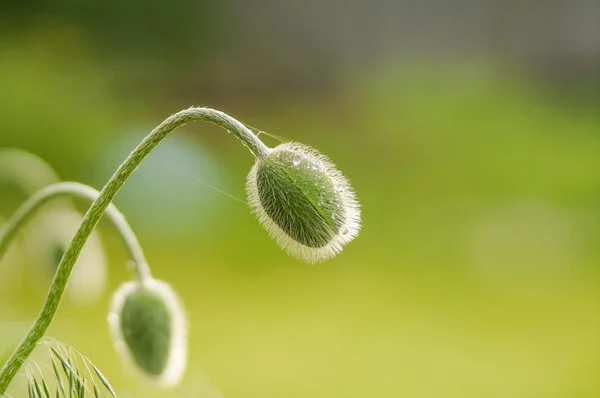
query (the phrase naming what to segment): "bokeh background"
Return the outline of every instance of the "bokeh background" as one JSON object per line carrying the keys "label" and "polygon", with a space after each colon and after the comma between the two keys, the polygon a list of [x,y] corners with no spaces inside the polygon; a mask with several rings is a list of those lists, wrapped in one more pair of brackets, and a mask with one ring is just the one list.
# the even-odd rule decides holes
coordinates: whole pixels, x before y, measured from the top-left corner
{"label": "bokeh background", "polygon": [[[232,136],[209,124],[191,124],[171,136],[149,157],[115,200],[139,236],[156,277],[170,282],[185,303],[191,324],[189,366],[181,386],[167,393],[144,386],[123,369],[107,333],[106,316],[111,292],[129,277],[125,265],[127,257],[111,226],[104,222],[98,227],[110,265],[107,288],[101,299],[88,305],[65,300],[48,335],[79,349],[101,369],[122,397],[362,398],[367,397],[499,397],[590,398],[600,396],[600,23],[600,3],[594,0],[550,1],[330,0],[290,2],[272,0],[194,1],[5,1],[0,2],[0,147],[21,147],[46,159],[65,180],[78,180],[100,189],[129,151],[156,125],[173,112],[193,105],[217,108],[266,133],[259,136],[272,147],[282,140],[296,140],[315,147],[331,157],[352,182],[363,205],[363,231],[338,258],[310,267],[287,256],[271,241],[244,205],[221,191],[245,201],[244,181],[254,159]],[[31,281],[37,272],[23,251],[28,235],[23,234],[11,257],[0,263],[0,360],[7,356],[36,316],[46,289]],[[17,184],[0,184],[0,218],[7,218],[27,196]],[[10,391],[13,397],[26,396],[21,376]],[[49,357],[44,350],[35,356],[42,365]]]}

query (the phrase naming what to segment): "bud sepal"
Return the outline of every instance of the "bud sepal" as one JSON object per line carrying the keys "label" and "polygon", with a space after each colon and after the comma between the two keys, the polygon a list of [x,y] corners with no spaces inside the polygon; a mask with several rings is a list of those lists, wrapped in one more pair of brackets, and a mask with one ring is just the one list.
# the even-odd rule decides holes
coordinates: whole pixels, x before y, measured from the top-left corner
{"label": "bud sepal", "polygon": [[108,319],[110,330],[114,340],[115,349],[122,356],[126,363],[145,379],[155,382],[158,386],[166,388],[172,387],[180,381],[185,370],[187,358],[187,324],[182,306],[178,297],[169,285],[162,281],[149,278],[141,283],[137,281],[128,282],[122,285],[114,294]]}
{"label": "bud sepal", "polygon": [[310,263],[322,261],[333,257],[341,251],[343,247],[358,235],[360,228],[360,205],[348,180],[327,157],[314,149],[299,143],[284,143],[270,150],[267,156],[257,159],[247,179],[246,188],[249,205],[259,221],[279,246],[293,256]]}

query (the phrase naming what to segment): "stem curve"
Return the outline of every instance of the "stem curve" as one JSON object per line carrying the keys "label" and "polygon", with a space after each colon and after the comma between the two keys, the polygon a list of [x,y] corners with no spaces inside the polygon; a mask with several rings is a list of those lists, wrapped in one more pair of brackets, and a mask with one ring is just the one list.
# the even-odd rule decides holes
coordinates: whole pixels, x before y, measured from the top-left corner
{"label": "stem curve", "polygon": [[169,117],[158,126],[134,149],[109,180],[86,213],[75,235],[66,250],[61,260],[42,308],[32,326],[24,338],[18,345],[0,371],[0,396],[4,393],[22,365],[31,353],[50,325],[56,313],[72,271],[74,265],[87,239],[114,198],[124,184],[141,163],[162,140],[177,128],[194,121],[206,121],[219,125],[235,135],[258,159],[268,156],[269,150],[251,131],[238,121],[222,112],[208,108],[191,108],[179,112]]}
{"label": "stem curve", "polygon": [[[19,208],[8,221],[6,225],[0,233],[0,259],[1,261],[12,240],[23,226],[27,223],[42,206],[55,198],[63,196],[67,196],[79,198],[92,202],[99,197],[100,192],[89,186],[75,182],[62,182],[50,185],[42,189],[33,195],[23,204]],[[106,209],[105,214],[110,220],[117,230],[134,264],[132,270],[136,279],[141,283],[151,277],[151,273],[146,261],[143,251],[134,233],[130,227],[123,214],[111,203]]]}

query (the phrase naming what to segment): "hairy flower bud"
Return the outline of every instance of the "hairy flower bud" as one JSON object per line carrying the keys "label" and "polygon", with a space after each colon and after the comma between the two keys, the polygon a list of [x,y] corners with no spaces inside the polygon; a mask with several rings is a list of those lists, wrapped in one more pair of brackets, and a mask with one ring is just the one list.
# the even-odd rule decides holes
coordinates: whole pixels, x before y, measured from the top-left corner
{"label": "hairy flower bud", "polygon": [[186,324],[184,313],[178,298],[171,288],[167,283],[153,279],[149,279],[142,284],[136,281],[123,284],[114,295],[108,320],[110,329],[115,341],[115,348],[122,355],[126,362],[142,375],[163,387],[170,387],[176,385],[180,380],[185,369],[187,353]]}
{"label": "hairy flower bud", "polygon": [[[82,216],[77,212],[69,208],[56,208],[38,216],[31,226],[25,243],[27,248],[26,252],[31,274],[37,277],[39,284],[46,288],[53,276],[68,245],[81,222]],[[97,300],[104,290],[107,276],[106,258],[98,233],[92,232],[81,253],[74,267],[69,284],[66,290],[66,295],[74,302],[80,304],[86,304]]]}
{"label": "hairy flower bud", "polygon": [[348,181],[329,159],[314,149],[298,143],[284,143],[272,149],[266,158],[258,159],[248,177],[246,187],[249,203],[254,213],[273,239],[285,250],[293,256],[308,262],[317,262],[333,257],[342,250],[343,246],[357,236],[360,228],[360,207],[355,194]]}

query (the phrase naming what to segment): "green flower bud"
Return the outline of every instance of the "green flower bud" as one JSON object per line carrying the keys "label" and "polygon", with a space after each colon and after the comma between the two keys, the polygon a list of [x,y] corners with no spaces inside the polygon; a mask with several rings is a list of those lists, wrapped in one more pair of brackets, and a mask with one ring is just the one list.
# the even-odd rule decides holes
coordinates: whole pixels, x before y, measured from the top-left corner
{"label": "green flower bud", "polygon": [[274,240],[291,255],[308,262],[317,262],[333,257],[342,250],[343,246],[357,236],[360,228],[360,206],[353,190],[348,181],[329,159],[314,149],[298,143],[284,143],[272,149],[266,158],[258,159],[248,177],[246,187],[249,203],[255,215]]}
{"label": "green flower bud", "polygon": [[[9,297],[11,293],[9,289],[13,288],[14,286],[18,286],[18,282],[22,274],[22,269],[21,265],[24,265],[22,254],[22,250],[16,245],[9,247],[6,253],[2,258],[2,264],[0,267],[0,291],[4,293],[8,292]],[[2,230],[6,220],[4,220],[0,215],[0,231]]]}
{"label": "green flower bud", "polygon": [[187,353],[186,324],[184,313],[178,298],[169,285],[164,282],[150,279],[145,281],[142,286],[139,282],[129,282],[122,285],[114,295],[108,320],[111,332],[115,341],[115,348],[122,356],[128,365],[132,366],[139,374],[163,387],[170,387],[176,385],[180,380],[185,370]]}
{"label": "green flower bud", "polygon": [[[36,217],[29,228],[28,235],[25,239],[27,262],[30,268],[29,273],[36,278],[39,285],[46,289],[53,277],[66,249],[81,221],[82,217],[78,212],[69,208],[54,208]],[[69,284],[66,290],[66,295],[72,302],[84,305],[97,300],[104,291],[107,277],[107,262],[100,238],[96,232],[92,232],[81,253],[74,267]]]}

